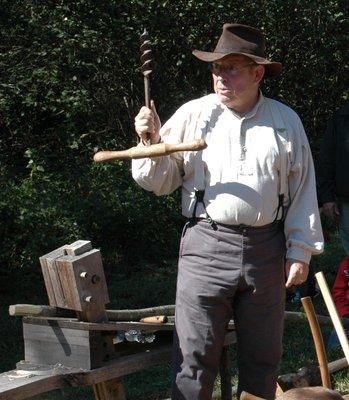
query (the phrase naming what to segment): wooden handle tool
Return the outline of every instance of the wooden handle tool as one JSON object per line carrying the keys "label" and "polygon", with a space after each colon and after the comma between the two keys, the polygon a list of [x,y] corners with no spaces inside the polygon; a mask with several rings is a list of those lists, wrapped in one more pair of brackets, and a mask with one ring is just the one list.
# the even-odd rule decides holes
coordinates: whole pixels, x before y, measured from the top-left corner
{"label": "wooden handle tool", "polygon": [[141,319],[140,322],[151,323],[166,323],[167,321],[167,317],[164,315],[160,315],[162,316],[154,316],[146,317]]}
{"label": "wooden handle tool", "polygon": [[323,272],[319,272],[315,274],[316,278],[323,297],[335,329],[338,336],[339,341],[341,345],[345,356],[349,365],[349,343],[340,318],[338,312],[336,308],[330,292],[326,281]]}
{"label": "wooden handle tool", "polygon": [[127,150],[117,151],[101,151],[96,153],[93,158],[95,162],[110,162],[114,160],[132,158],[130,159],[151,158],[158,157],[167,155],[175,152],[184,151],[197,151],[205,149],[207,146],[206,142],[202,139],[193,140],[193,141],[176,144],[171,144],[161,143],[153,145],[143,147],[137,146],[131,148]]}
{"label": "wooden handle tool", "polygon": [[315,347],[316,353],[318,359],[321,378],[322,384],[325,388],[331,389],[331,384],[325,348],[318,320],[317,320],[313,304],[310,297],[301,298],[301,301],[306,313],[312,334]]}

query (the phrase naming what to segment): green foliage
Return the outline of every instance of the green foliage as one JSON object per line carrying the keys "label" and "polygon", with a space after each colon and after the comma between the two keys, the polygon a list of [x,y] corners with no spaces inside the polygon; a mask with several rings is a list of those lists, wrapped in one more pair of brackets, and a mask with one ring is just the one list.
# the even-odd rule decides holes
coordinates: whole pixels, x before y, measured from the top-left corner
{"label": "green foliage", "polygon": [[159,1],[121,0],[34,1],[2,0],[0,11],[0,67],[2,78],[0,84],[0,267],[3,272],[15,268],[35,269],[38,256],[63,244],[79,238],[92,240],[94,245],[101,248],[107,264],[114,264],[121,259],[131,260],[138,256],[154,260],[175,254],[180,223],[178,195],[160,199],[136,187],[131,178],[128,162],[96,167],[91,161],[93,153],[101,148],[120,149],[134,145],[133,119],[143,101],[143,85],[139,59],[139,36],[145,26],[149,30],[153,43],[154,71],[152,75],[152,94],[162,119],[166,120],[181,103],[211,91],[210,75],[206,64],[198,61],[191,54],[192,49],[212,50],[220,33],[222,23],[236,21],[260,27],[266,32],[269,56],[284,63],[282,78],[265,83],[265,92],[291,105],[301,114],[315,152],[327,119],[346,97],[347,71],[345,52],[348,36],[345,23],[346,2],[342,0],[319,1],[277,0],[234,1],[166,0]]}

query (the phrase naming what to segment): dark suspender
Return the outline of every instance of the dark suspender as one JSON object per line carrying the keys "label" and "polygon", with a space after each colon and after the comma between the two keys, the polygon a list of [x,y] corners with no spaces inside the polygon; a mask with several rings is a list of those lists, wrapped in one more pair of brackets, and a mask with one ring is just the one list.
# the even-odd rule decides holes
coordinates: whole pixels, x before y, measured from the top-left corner
{"label": "dark suspender", "polygon": [[204,202],[204,198],[205,190],[196,190],[195,193],[195,202],[192,217],[193,222],[196,223],[197,221],[196,212],[198,204],[201,203],[203,206],[205,213],[205,217],[211,226],[213,228],[211,229],[218,230],[216,222],[211,218],[206,209],[205,203]]}
{"label": "dark suspender", "polygon": [[[283,224],[285,219],[285,213],[284,198],[284,194],[279,194],[278,199],[278,205],[275,217],[273,223],[276,223]],[[277,219],[280,211],[281,208],[281,218],[279,219]]]}

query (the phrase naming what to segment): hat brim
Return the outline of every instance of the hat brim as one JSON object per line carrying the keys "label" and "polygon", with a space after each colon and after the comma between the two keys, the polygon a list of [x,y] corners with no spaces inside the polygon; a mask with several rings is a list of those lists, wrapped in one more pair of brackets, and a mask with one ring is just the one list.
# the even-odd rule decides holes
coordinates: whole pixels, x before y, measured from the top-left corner
{"label": "hat brim", "polygon": [[282,63],[278,62],[271,61],[264,58],[247,53],[237,52],[226,53],[216,52],[208,52],[196,50],[193,50],[192,54],[196,57],[202,61],[208,62],[212,62],[220,60],[227,56],[232,55],[242,55],[247,57],[251,59],[258,64],[265,66],[265,75],[268,77],[275,77],[279,75],[282,71]]}

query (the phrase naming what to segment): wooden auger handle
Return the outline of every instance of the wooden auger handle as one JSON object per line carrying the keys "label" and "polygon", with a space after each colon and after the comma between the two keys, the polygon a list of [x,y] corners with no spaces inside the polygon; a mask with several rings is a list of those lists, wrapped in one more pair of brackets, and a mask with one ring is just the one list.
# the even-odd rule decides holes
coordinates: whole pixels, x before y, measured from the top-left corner
{"label": "wooden auger handle", "polygon": [[161,143],[153,145],[142,147],[137,146],[131,148],[127,150],[119,151],[101,151],[96,153],[93,158],[95,162],[110,162],[114,160],[132,158],[130,159],[151,158],[158,157],[167,155],[175,152],[184,151],[197,151],[205,149],[207,146],[206,142],[202,139],[197,139],[192,141],[176,144],[171,144]]}

